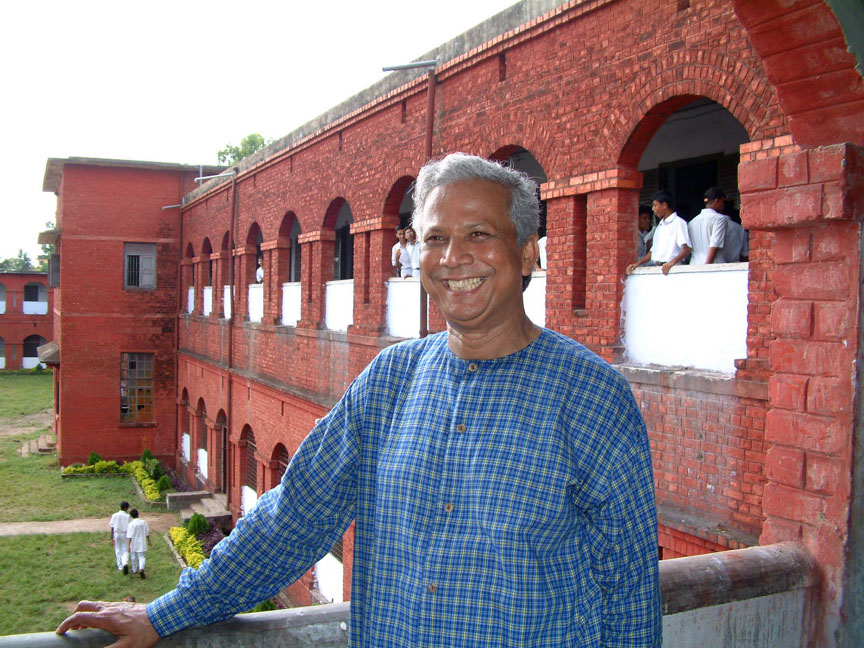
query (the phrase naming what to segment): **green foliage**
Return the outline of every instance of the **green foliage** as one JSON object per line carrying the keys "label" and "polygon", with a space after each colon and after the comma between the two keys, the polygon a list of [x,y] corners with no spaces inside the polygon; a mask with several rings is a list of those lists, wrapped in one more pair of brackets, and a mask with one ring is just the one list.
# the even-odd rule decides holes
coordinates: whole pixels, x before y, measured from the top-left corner
{"label": "green foliage", "polygon": [[232,165],[249,156],[273,142],[273,139],[265,140],[259,133],[254,133],[245,137],[241,142],[239,147],[229,144],[223,149],[218,152],[218,158],[219,164]]}
{"label": "green foliage", "polygon": [[255,606],[250,612],[260,612],[273,611],[278,609],[276,605],[272,599],[266,599]]}
{"label": "green foliage", "polygon": [[103,460],[99,454],[95,452],[90,452],[88,456],[87,465],[93,465]]}
{"label": "green foliage", "polygon": [[[147,553],[147,579],[125,577],[115,569],[113,546],[106,538],[108,533],[69,533],[55,535],[39,534],[0,537],[0,572],[5,576],[0,592],[0,635],[26,633],[51,632],[67,616],[75,602],[83,599],[117,601],[133,593],[139,603],[148,603],[176,585],[180,570],[168,545],[154,536],[152,546]],[[106,480],[64,480],[62,485],[71,485],[78,491],[90,484],[132,487],[128,480]],[[54,515],[60,512],[51,501],[39,500],[45,514]],[[116,510],[118,499],[114,499],[101,513]],[[58,643],[74,645],[76,640],[68,638]],[[53,474],[55,484],[59,480],[55,470]]]}
{"label": "green foliage", "polygon": [[142,460],[145,469],[149,477],[154,481],[158,481],[159,478],[165,474],[158,460],[154,458],[151,458],[146,460]]}
{"label": "green foliage", "polygon": [[168,490],[172,488],[173,485],[169,476],[164,474],[157,480],[156,485],[161,494]]}
{"label": "green foliage", "polygon": [[190,534],[194,536],[209,531],[210,527],[209,523],[203,515],[199,513],[194,513],[187,522],[186,527]]}
{"label": "green foliage", "polygon": [[152,479],[141,461],[134,461],[123,464],[123,469],[128,471],[134,476],[142,490],[147,500],[151,502],[161,502],[163,499],[163,494],[157,486],[156,482]]}
{"label": "green foliage", "polygon": [[0,260],[0,272],[22,272],[33,271],[35,268],[27,253],[24,252],[23,249],[19,249],[17,257],[4,259]]}
{"label": "green foliage", "polygon": [[107,461],[103,460],[87,465],[75,464],[68,466],[62,470],[62,474],[95,474],[118,473],[123,472],[121,467],[116,461],[112,460]]}
{"label": "green foliage", "polygon": [[147,461],[155,459],[155,458],[151,450],[147,449],[145,449],[142,453],[141,458],[141,462],[146,464]]}
{"label": "green foliage", "polygon": [[0,419],[6,419],[38,413],[51,407],[53,402],[53,377],[51,372],[35,372],[28,370],[22,372],[0,372]]}
{"label": "green foliage", "polygon": [[[42,253],[38,257],[39,264],[37,269],[41,272],[48,272],[48,261],[56,249],[54,244],[41,244]],[[52,221],[47,221],[45,224],[46,230],[55,230],[55,223]]]}
{"label": "green foliage", "polygon": [[185,527],[172,527],[169,531],[169,536],[177,551],[186,564],[194,569],[198,568],[205,558],[201,543]]}

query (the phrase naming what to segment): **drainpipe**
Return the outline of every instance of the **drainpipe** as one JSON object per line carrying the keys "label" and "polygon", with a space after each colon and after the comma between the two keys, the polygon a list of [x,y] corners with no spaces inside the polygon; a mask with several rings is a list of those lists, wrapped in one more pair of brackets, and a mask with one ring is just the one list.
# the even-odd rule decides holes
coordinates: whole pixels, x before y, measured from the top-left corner
{"label": "drainpipe", "polygon": [[[180,315],[182,311],[182,266],[183,216],[182,208],[184,172],[180,171],[178,175],[178,204],[164,207],[162,209],[178,208],[178,255],[176,284],[177,288],[177,310],[175,320],[175,347],[174,362],[175,396],[177,386],[179,386],[179,363],[180,341],[179,331],[180,325]],[[175,401],[175,442],[173,446],[174,450],[180,447],[180,417],[179,408]]]}
{"label": "drainpipe", "polygon": [[[227,368],[228,383],[227,388],[227,402],[226,423],[228,427],[226,434],[226,447],[223,449],[227,452],[230,445],[230,431],[233,425],[232,410],[232,401],[233,386],[232,374],[234,323],[237,314],[236,309],[234,266],[235,232],[237,212],[237,182],[235,173],[231,181],[232,201],[229,228],[229,266],[228,271],[230,300],[231,304],[231,317],[228,323]],[[231,503],[231,483],[230,479],[232,464],[223,457],[223,462],[227,469],[223,476],[225,483],[223,484],[227,498],[227,504],[230,511]]]}

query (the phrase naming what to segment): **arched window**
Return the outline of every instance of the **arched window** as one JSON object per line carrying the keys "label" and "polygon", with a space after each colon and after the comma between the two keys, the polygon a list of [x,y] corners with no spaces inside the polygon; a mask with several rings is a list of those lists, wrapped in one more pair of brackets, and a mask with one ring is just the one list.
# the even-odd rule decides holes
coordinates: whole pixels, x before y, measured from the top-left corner
{"label": "arched window", "polygon": [[38,347],[46,344],[46,340],[42,336],[36,335],[31,335],[24,339],[23,344],[22,369],[32,369],[39,365],[38,352]]}
{"label": "arched window", "polygon": [[334,274],[334,280],[346,280],[353,279],[353,236],[350,231],[350,227],[353,222],[353,214],[347,202],[343,202],[339,210],[335,226]]}
{"label": "arched window", "polygon": [[253,490],[257,493],[257,461],[255,456],[257,449],[253,432],[249,429],[246,437],[245,460],[245,473],[244,484]]}
{"label": "arched window", "polygon": [[47,287],[43,284],[35,282],[31,282],[24,286],[24,293],[23,314],[47,314]]}
{"label": "arched window", "polygon": [[6,313],[6,288],[4,284],[0,283],[0,314]]}

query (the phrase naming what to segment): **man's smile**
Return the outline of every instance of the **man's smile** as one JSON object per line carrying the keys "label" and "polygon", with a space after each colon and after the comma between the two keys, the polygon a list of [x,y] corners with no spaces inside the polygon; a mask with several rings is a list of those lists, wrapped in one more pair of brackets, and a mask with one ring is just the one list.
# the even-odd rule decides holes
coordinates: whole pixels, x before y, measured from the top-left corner
{"label": "man's smile", "polygon": [[449,290],[456,292],[469,291],[478,287],[487,278],[483,277],[470,277],[472,278],[443,280],[443,283],[447,286]]}

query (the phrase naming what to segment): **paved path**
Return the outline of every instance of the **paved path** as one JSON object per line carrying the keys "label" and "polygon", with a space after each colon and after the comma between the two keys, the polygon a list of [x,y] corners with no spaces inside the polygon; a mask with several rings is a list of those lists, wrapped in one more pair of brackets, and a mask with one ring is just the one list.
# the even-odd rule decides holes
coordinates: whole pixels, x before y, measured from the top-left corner
{"label": "paved path", "polygon": [[[108,537],[109,531],[108,523],[109,516],[102,518],[94,518],[57,521],[6,523],[0,523],[0,536],[7,536],[31,534],[52,534],[86,532],[104,532]],[[179,525],[179,515],[175,513],[149,513],[140,516],[146,521],[152,531],[161,533],[167,531],[170,527]]]}

